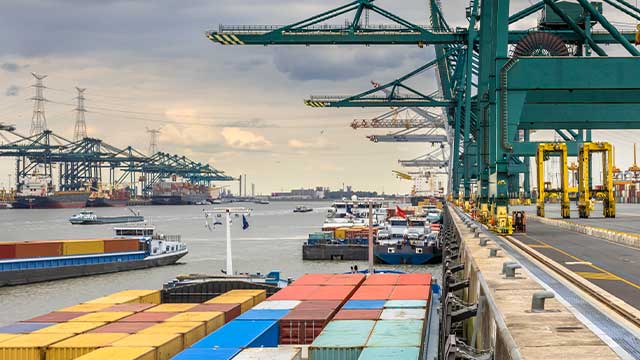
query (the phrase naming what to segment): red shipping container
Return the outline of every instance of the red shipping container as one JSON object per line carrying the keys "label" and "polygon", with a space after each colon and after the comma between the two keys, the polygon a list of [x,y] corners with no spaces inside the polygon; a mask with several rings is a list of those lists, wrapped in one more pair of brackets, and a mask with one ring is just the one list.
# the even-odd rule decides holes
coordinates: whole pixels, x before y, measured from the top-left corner
{"label": "red shipping container", "polygon": [[118,321],[121,322],[161,322],[167,319],[176,315],[176,312],[141,312],[129,316]]}
{"label": "red shipping container", "polygon": [[382,311],[381,309],[376,309],[374,310],[340,310],[335,316],[332,320],[378,320]]}
{"label": "red shipping container", "polygon": [[412,285],[404,285],[402,286],[396,286],[393,290],[389,299],[392,300],[428,300],[430,296],[430,286]]}
{"label": "red shipping container", "polygon": [[299,278],[294,281],[290,286],[311,285],[325,285],[328,280],[332,278],[334,274],[305,274]]}
{"label": "red shipping container", "polygon": [[357,291],[353,295],[350,299],[353,300],[385,300],[390,299],[390,295],[394,288],[394,286],[384,285],[378,286],[363,286],[359,287]]}
{"label": "red shipping container", "polygon": [[328,281],[327,281],[326,285],[360,285],[365,279],[365,274],[336,274]]}
{"label": "red shipping container", "polygon": [[135,313],[144,311],[153,307],[157,304],[139,303],[132,303],[130,304],[122,304],[114,305],[104,309],[100,310],[100,312],[135,312]]}
{"label": "red shipping container", "polygon": [[331,319],[335,312],[332,308],[323,310],[317,309],[315,310],[294,310],[279,320],[279,340],[280,344],[311,344]]}
{"label": "red shipping container", "polygon": [[32,242],[24,242],[16,243],[16,258],[26,258],[45,257],[49,257],[62,256],[62,250],[63,246],[62,242],[54,241],[36,241]]}
{"label": "red shipping container", "polygon": [[367,278],[363,284],[363,286],[388,285],[396,285],[401,275],[395,274],[370,274]]}
{"label": "red shipping container", "polygon": [[294,311],[311,310],[324,310],[328,309],[333,310],[338,309],[342,305],[342,301],[302,301],[299,305],[295,307]]}
{"label": "red shipping container", "polygon": [[104,253],[127,252],[138,251],[140,247],[138,239],[105,239],[104,242]]}
{"label": "red shipping container", "polygon": [[119,322],[114,322],[92,330],[88,333],[122,333],[133,334],[152,326],[159,322]]}
{"label": "red shipping container", "polygon": [[399,275],[399,280],[397,284],[400,285],[430,285],[432,280],[431,274],[425,273],[418,274],[405,274]]}
{"label": "red shipping container", "polygon": [[16,244],[14,243],[8,243],[6,244],[0,244],[0,259],[12,259],[16,258]]}
{"label": "red shipping container", "polygon": [[66,322],[73,319],[83,315],[88,314],[85,312],[52,312],[47,314],[35,317],[31,319],[22,322],[44,322],[57,323]]}
{"label": "red shipping container", "polygon": [[335,300],[344,301],[350,297],[353,293],[356,288],[355,286],[322,286],[315,291],[309,295],[308,300]]}
{"label": "red shipping container", "polygon": [[288,286],[278,292],[270,297],[269,296],[269,300],[305,300],[309,299],[310,294],[316,292],[319,287],[315,285],[311,286],[301,285],[303,286]]}
{"label": "red shipping container", "polygon": [[223,312],[225,317],[225,323],[230,321],[234,319],[241,314],[241,304],[201,304],[187,310],[187,312]]}

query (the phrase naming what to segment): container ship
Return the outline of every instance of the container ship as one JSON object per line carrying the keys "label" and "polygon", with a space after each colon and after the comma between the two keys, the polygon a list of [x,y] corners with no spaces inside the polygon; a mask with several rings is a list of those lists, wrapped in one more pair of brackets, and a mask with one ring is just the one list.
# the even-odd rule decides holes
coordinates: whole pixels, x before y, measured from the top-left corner
{"label": "container ship", "polygon": [[90,191],[53,191],[53,185],[50,177],[35,175],[25,178],[20,185],[15,199],[12,203],[12,208],[23,209],[42,209],[65,208],[81,208],[85,207],[90,195]]}
{"label": "container ship", "polygon": [[175,178],[170,181],[160,182],[153,185],[151,200],[153,205],[189,205],[205,203],[210,199],[210,188],[205,185],[200,185],[176,181]]}
{"label": "container ship", "polygon": [[115,237],[107,239],[101,239],[5,242],[0,243],[0,286],[25,284],[53,280],[138,269],[174,264],[189,252],[178,235],[156,234],[154,225],[142,225],[125,225],[114,228]]}
{"label": "container ship", "polygon": [[90,196],[86,203],[86,207],[123,207],[127,206],[131,198],[131,194],[128,189],[114,189],[113,191],[107,192],[93,192]]}

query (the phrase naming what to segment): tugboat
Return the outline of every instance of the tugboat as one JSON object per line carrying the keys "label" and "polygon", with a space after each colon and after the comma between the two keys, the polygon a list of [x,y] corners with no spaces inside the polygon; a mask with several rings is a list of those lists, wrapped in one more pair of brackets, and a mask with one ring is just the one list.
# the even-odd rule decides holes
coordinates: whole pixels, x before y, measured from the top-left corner
{"label": "tugboat", "polygon": [[301,213],[312,212],[313,210],[313,209],[303,205],[299,205],[292,211],[295,213]]}
{"label": "tugboat", "polygon": [[93,211],[85,210],[82,211],[78,214],[73,215],[69,220],[71,224],[78,225],[97,225],[104,224],[127,223],[144,222],[144,217],[133,211],[134,210],[129,209],[134,215],[116,216],[112,216],[108,217],[100,216],[96,215]]}
{"label": "tugboat", "polygon": [[154,267],[174,264],[188,253],[187,246],[181,240],[180,235],[172,235],[156,234],[155,226],[144,224],[138,225],[130,224],[114,228],[115,236],[109,239],[61,240],[47,241],[23,241],[2,243],[4,257],[0,258],[0,286],[26,284],[38,282]]}

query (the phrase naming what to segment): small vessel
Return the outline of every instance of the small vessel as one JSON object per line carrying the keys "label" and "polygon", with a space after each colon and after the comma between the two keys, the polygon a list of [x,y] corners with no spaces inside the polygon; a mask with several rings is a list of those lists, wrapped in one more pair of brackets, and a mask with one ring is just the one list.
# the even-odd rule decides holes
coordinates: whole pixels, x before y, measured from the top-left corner
{"label": "small vessel", "polygon": [[127,224],[114,228],[114,237],[109,239],[97,239],[6,242],[0,244],[0,286],[26,284],[45,281],[147,268],[174,264],[189,252],[179,235],[166,235],[156,233],[155,226],[146,224]]}
{"label": "small vessel", "polygon": [[263,204],[265,205],[271,203],[268,200],[264,199],[257,199],[253,201],[255,202],[253,203],[258,204]]}
{"label": "small vessel", "polygon": [[303,205],[299,205],[292,211],[295,213],[301,213],[312,212],[313,210],[313,209]]}
{"label": "small vessel", "polygon": [[69,220],[71,224],[78,225],[93,225],[104,224],[127,223],[144,222],[144,217],[132,211],[133,215],[117,216],[100,216],[96,215],[93,211],[88,210],[84,210],[79,213],[71,216]]}
{"label": "small vessel", "polygon": [[379,231],[374,250],[374,255],[377,261],[387,264],[394,265],[404,264],[419,265],[436,262],[441,260],[441,249],[438,243],[437,237],[437,233],[431,231],[431,225],[425,217],[393,217],[389,219],[388,231]]}

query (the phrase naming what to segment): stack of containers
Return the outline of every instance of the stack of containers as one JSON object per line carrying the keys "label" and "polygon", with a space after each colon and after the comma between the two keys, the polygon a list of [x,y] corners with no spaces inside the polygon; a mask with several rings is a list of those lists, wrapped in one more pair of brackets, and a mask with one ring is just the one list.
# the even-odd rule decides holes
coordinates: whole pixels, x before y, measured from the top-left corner
{"label": "stack of containers", "polygon": [[265,300],[266,296],[266,291],[262,290],[247,289],[245,290],[233,290],[205,302],[205,304],[240,304],[241,312],[243,313],[247,311],[264,300]]}
{"label": "stack of containers", "polygon": [[339,358],[344,360],[396,358],[403,359],[418,359],[421,353],[427,315],[427,306],[430,295],[431,278],[430,274],[372,274],[358,289],[342,309],[312,344],[309,350],[311,360]]}
{"label": "stack of containers", "polygon": [[300,301],[286,316],[279,320],[280,336],[279,343],[285,345],[296,345],[311,344],[316,337],[320,334],[322,330],[333,317],[336,312],[355,291],[365,279],[364,274],[307,274],[298,279],[294,283],[270,297],[268,301]]}

